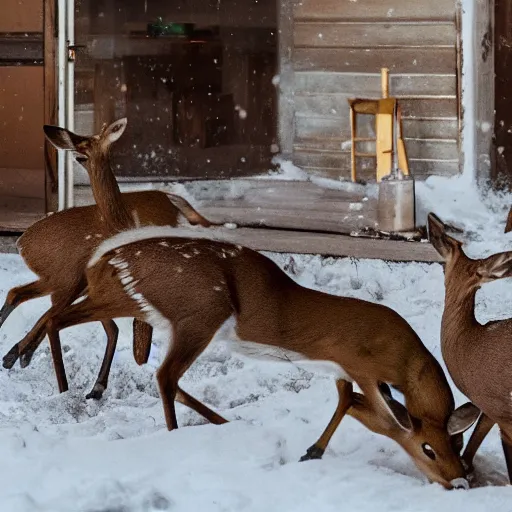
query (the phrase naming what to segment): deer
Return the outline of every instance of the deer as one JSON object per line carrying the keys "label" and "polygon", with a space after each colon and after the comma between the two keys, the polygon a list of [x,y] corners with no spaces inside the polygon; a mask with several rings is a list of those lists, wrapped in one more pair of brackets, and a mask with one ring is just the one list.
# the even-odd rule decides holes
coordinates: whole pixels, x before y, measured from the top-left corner
{"label": "deer", "polygon": [[[128,121],[124,118],[104,127],[97,136],[81,136],[59,127],[46,125],[43,129],[47,139],[59,149],[77,152],[76,160],[83,165],[88,172],[96,205],[77,207],[53,213],[30,226],[17,241],[18,250],[27,265],[38,277],[36,281],[11,289],[0,312],[0,326],[4,323],[15,308],[26,301],[47,295],[51,295],[52,311],[63,309],[79,297],[85,287],[85,270],[87,262],[102,240],[119,231],[140,225],[177,225],[181,214],[193,225],[209,226],[213,224],[202,216],[185,200],[177,195],[154,190],[121,194],[119,187],[110,166],[109,152],[112,144],[122,136]],[[105,319],[102,324],[107,336],[107,346],[96,382],[86,398],[100,399],[107,387],[110,369],[118,339],[118,328],[111,319]],[[4,368],[11,368],[21,354],[20,365],[27,367],[35,350],[46,334],[44,326],[49,316],[47,311],[36,324],[24,340],[33,342],[17,346],[3,362]],[[133,324],[135,361],[139,364],[147,362],[151,345],[152,327],[135,319]],[[68,391],[66,375],[57,374],[59,392]],[[62,363],[61,347],[53,347],[52,356],[58,368]],[[188,395],[180,392],[186,402]]]}
{"label": "deer", "polygon": [[[255,357],[266,353],[272,359],[298,361],[326,367],[335,375],[338,394],[338,405],[326,429],[300,460],[321,458],[331,438],[345,415],[350,415],[374,432],[387,436],[400,444],[430,481],[439,483],[447,489],[469,487],[460,456],[462,434],[478,419],[464,406],[455,409],[454,398],[442,368],[405,319],[389,307],[353,298],[341,297],[306,288],[298,284],[271,260],[258,252],[236,244],[236,234],[221,228],[178,228],[150,226],[122,232],[102,242],[88,263],[86,271],[87,293],[83,300],[56,312],[45,324],[51,345],[60,346],[60,330],[80,324],[112,318],[133,317],[166,331],[169,339],[169,350],[156,373],[167,429],[178,429],[174,402],[179,390],[179,380],[194,361],[220,332],[229,339],[234,350]],[[405,407],[391,396],[391,386],[405,396]],[[358,385],[363,394],[353,392],[354,383]]]}
{"label": "deer", "polygon": [[509,480],[512,483],[512,375],[508,361],[512,340],[512,319],[492,321],[482,325],[475,318],[475,299],[477,291],[485,283],[512,276],[512,251],[498,253],[483,259],[472,259],[465,254],[462,243],[446,233],[446,226],[437,215],[430,213],[428,217],[429,240],[445,261],[445,302],[441,327],[441,341],[442,355],[449,373],[458,389],[469,398],[479,416],[477,423],[463,454],[463,459],[470,472],[473,468],[473,459],[482,442],[495,424],[499,426]]}

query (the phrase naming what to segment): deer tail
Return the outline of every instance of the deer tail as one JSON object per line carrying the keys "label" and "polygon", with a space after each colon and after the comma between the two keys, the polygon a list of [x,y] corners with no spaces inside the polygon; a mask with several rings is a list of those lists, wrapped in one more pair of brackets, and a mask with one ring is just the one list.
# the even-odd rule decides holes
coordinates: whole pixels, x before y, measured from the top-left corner
{"label": "deer tail", "polygon": [[182,197],[178,195],[166,192],[165,192],[170,201],[183,215],[191,225],[199,225],[205,227],[218,226],[222,223],[216,223],[211,221],[207,219],[202,215],[186,200]]}

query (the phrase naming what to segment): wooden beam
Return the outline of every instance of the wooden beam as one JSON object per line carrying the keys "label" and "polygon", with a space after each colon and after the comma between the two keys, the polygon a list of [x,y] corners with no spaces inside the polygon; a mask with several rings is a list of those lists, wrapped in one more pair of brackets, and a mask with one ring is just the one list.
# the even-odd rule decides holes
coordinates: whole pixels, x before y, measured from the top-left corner
{"label": "wooden beam", "polygon": [[0,65],[10,66],[13,65],[43,65],[43,39],[42,34],[38,33],[16,34],[4,34],[0,33]]}
{"label": "wooden beam", "polygon": [[284,158],[290,159],[293,152],[294,130],[294,116],[295,112],[294,101],[295,80],[294,75],[294,53],[293,49],[294,29],[294,14],[295,0],[281,1],[277,0],[278,14],[278,42],[279,46],[278,55],[278,70],[279,74],[278,95],[278,136],[280,151]]}
{"label": "wooden beam", "polygon": [[234,204],[230,205],[199,206],[201,213],[212,221],[220,223],[232,223],[243,226],[249,226],[265,228],[279,228],[312,232],[324,232],[346,234],[368,227],[376,228],[376,214],[375,201],[368,207],[362,207],[361,210],[340,212],[336,213],[331,211],[293,208],[263,207],[246,207]]}
{"label": "wooden beam", "polygon": [[403,242],[390,240],[353,237],[344,235],[252,228],[238,228],[231,231],[230,237],[233,242],[260,251],[266,251],[282,253],[307,254],[319,254],[328,256],[379,259],[393,261],[443,262],[443,260],[430,243],[412,242]]}
{"label": "wooden beam", "polygon": [[[499,30],[509,32],[509,19],[501,19],[494,30],[493,23],[494,0],[476,0],[474,3],[475,15],[474,41],[475,89],[474,101],[476,134],[475,148],[476,154],[476,170],[478,181],[488,181],[494,171],[497,155],[495,154],[496,148],[500,145],[493,142],[495,130],[501,130],[505,137],[509,139],[507,120],[504,127],[499,125],[501,112],[502,104],[497,103],[495,107],[495,86],[501,78],[506,80],[505,95],[509,95],[510,80],[508,77],[509,71],[507,67],[508,57],[496,48],[501,37]],[[510,55],[510,50],[506,46],[504,50]],[[498,58],[504,61],[498,65]],[[495,74],[495,62],[498,66]],[[496,107],[496,122],[495,119],[495,109]],[[509,116],[508,122],[512,120]]]}

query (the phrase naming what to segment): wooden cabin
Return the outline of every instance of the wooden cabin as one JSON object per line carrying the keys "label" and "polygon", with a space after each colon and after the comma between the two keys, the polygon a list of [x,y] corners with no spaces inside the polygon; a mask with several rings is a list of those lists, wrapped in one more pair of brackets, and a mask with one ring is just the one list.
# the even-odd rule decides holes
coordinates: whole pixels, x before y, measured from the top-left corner
{"label": "wooden cabin", "polygon": [[[65,172],[59,170],[55,153],[43,143],[42,123],[57,123],[59,98],[66,97],[77,133],[94,133],[102,124],[123,116],[129,117],[127,132],[116,146],[114,169],[124,189],[180,181],[196,194],[198,203],[216,218],[243,222],[254,218],[262,226],[310,233],[351,233],[355,229],[375,226],[375,202],[367,199],[364,189],[326,190],[310,182],[282,182],[246,179],[275,169],[276,154],[290,160],[311,175],[335,180],[350,180],[350,137],[348,98],[380,96],[380,71],[383,66],[391,72],[390,93],[399,98],[410,170],[418,181],[431,175],[451,176],[464,171],[463,137],[474,138],[474,158],[482,178],[512,175],[508,164],[510,133],[498,121],[493,129],[494,87],[489,78],[497,68],[496,91],[503,91],[506,69],[493,63],[504,57],[510,46],[492,44],[509,30],[500,23],[491,25],[493,11],[502,12],[512,0],[463,0],[474,30],[465,39],[460,4],[455,0],[77,0],[74,8],[74,40],[64,59],[67,91],[59,90],[59,41],[73,39],[67,29],[57,26],[59,0],[7,0],[0,23],[0,230],[20,230],[63,202],[63,187],[70,187],[75,205],[91,202],[86,173],[76,165]],[[375,179],[375,148],[371,140],[358,147],[366,156],[358,158],[358,177],[367,183]],[[462,77],[463,55],[475,55],[474,79]],[[375,137],[373,116],[366,116],[358,123],[362,136]],[[509,120],[508,102],[496,95],[497,119]],[[245,180],[237,189],[245,192],[235,197],[218,180]],[[472,88],[473,102],[463,108],[463,89]],[[219,191],[214,198],[204,192],[210,185]],[[493,147],[493,133],[499,137],[500,148]]]}

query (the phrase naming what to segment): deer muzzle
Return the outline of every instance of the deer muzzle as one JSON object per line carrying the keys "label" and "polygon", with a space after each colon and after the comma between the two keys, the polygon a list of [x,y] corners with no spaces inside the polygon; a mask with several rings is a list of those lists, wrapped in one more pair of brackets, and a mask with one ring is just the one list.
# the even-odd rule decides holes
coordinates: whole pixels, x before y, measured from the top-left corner
{"label": "deer muzzle", "polygon": [[469,485],[469,481],[464,478],[458,478],[451,480],[450,483],[454,489],[462,489],[469,490],[470,486]]}

